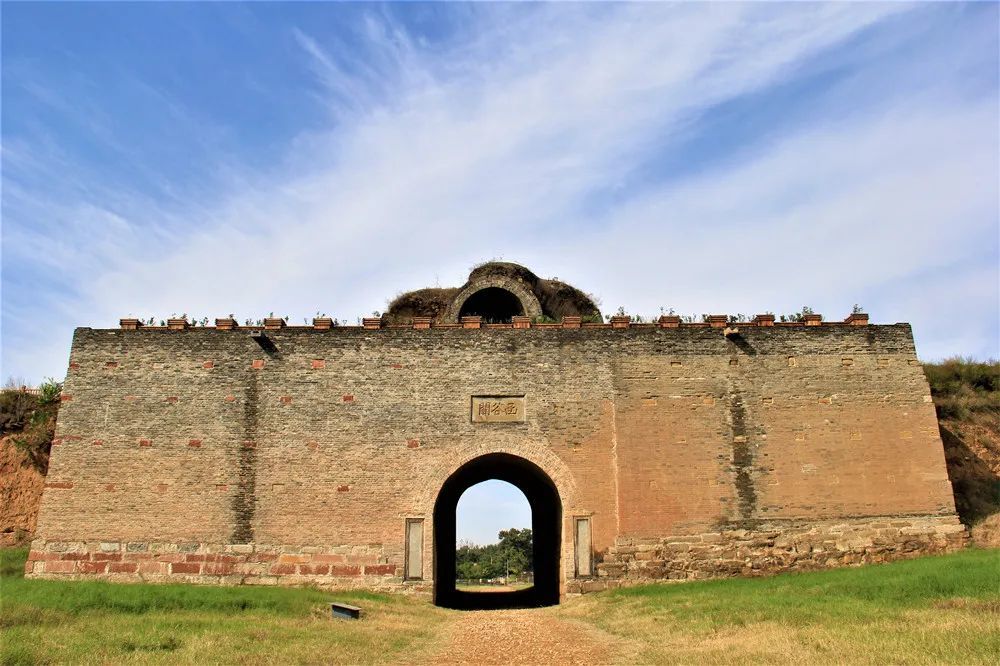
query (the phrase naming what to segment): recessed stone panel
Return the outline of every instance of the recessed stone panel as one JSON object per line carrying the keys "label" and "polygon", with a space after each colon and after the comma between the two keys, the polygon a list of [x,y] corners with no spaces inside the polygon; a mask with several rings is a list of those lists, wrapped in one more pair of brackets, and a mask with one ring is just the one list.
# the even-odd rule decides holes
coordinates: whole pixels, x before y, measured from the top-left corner
{"label": "recessed stone panel", "polygon": [[492,423],[525,422],[525,396],[473,396],[471,403],[471,419],[473,423]]}

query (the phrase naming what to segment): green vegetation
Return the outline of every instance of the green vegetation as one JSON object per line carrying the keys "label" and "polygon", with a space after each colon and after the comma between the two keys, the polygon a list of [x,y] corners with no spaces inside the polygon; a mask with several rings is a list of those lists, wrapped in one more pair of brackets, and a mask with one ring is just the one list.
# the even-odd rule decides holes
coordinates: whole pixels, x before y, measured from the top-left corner
{"label": "green vegetation", "polygon": [[924,558],[890,564],[810,573],[786,574],[764,579],[731,579],[679,585],[650,585],[588,596],[566,611],[637,647],[627,661],[654,663],[994,663],[1000,651],[1000,551],[971,549],[953,555]]}
{"label": "green vegetation", "polygon": [[456,575],[458,579],[469,580],[505,578],[509,576],[518,577],[532,571],[532,532],[530,528],[521,529],[514,528],[507,530],[501,530],[498,535],[499,543],[482,546],[465,543],[456,549]]}
{"label": "green vegetation", "polygon": [[[805,321],[805,316],[815,314],[813,309],[809,306],[803,306],[799,311],[787,314],[782,314],[777,317],[780,322],[800,322]],[[857,312],[860,310],[856,305],[853,312]]]}
{"label": "green vegetation", "polygon": [[[709,321],[709,314],[703,313],[699,315],[689,314],[678,314],[674,308],[666,308],[661,306],[659,313],[646,317],[639,315],[628,315],[623,307],[619,307],[614,316],[630,316],[631,323],[656,323],[661,316],[678,316],[682,323],[704,323]],[[786,323],[804,322],[806,316],[815,314],[812,308],[808,306],[804,306],[797,312],[778,315],[776,320]],[[740,312],[725,314],[727,322],[732,323],[750,322],[754,320],[755,315]],[[859,305],[853,305],[852,314],[858,314],[863,311]],[[605,315],[606,320],[610,320],[612,315]],[[769,312],[761,314],[774,314]]]}
{"label": "green vegetation", "polygon": [[54,380],[49,379],[40,386],[37,394],[21,390],[13,380],[0,392],[0,435],[13,435],[11,440],[16,446],[24,451],[33,465],[44,474],[47,470],[49,454],[54,433],[62,386]]}
{"label": "green vegetation", "polygon": [[[10,578],[22,578],[24,566],[27,558],[28,550],[23,548],[14,548],[10,549],[0,549],[0,593],[5,592],[4,584],[9,582]],[[3,599],[0,595],[0,604]]]}
{"label": "green vegetation", "polygon": [[[559,607],[530,611],[532,624],[554,622],[590,627],[586,635],[612,652],[610,658],[620,663],[921,663],[988,664],[1000,653],[1000,551],[971,549],[960,553],[875,566],[760,578],[642,586],[571,599]],[[367,592],[326,592],[310,588],[216,587],[173,585],[135,585],[22,579],[25,550],[0,551],[0,664],[137,662],[144,663],[368,663],[433,661],[436,651],[469,614],[433,608],[427,599]],[[362,606],[365,614],[360,622],[329,619],[327,602],[335,599]],[[511,639],[512,663],[518,660],[518,624]]]}
{"label": "green vegetation", "polygon": [[924,364],[924,370],[930,384],[932,394],[939,418],[968,419],[978,414],[987,414],[1000,415],[1000,361],[977,362],[971,359],[953,358],[934,364]]}
{"label": "green vegetation", "polygon": [[[61,663],[107,663],[123,661],[178,663],[288,663],[350,663],[396,661],[434,636],[446,613],[412,597],[357,591],[324,592],[319,590],[258,587],[211,587],[187,585],[111,584],[97,581],[73,582],[22,579],[26,550],[0,550],[0,631],[3,635],[0,658],[2,664]],[[328,603],[334,599],[363,607],[365,621],[355,622],[330,619]]]}
{"label": "green vegetation", "polygon": [[939,427],[944,446],[949,475],[955,494],[956,508],[963,522],[971,526],[974,540],[984,546],[1000,547],[1000,365],[997,361],[979,362],[969,359],[953,358],[940,363],[923,364],[939,419]]}

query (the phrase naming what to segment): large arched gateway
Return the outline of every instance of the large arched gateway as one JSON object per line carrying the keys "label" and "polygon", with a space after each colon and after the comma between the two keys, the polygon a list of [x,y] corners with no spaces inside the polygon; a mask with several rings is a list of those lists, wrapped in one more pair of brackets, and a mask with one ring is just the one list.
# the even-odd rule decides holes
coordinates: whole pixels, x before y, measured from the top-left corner
{"label": "large arched gateway", "polygon": [[[442,487],[435,504],[433,518],[434,596],[436,605],[465,609],[506,608],[553,605],[560,601],[560,556],[562,509],[560,498],[554,483],[538,466],[523,458],[503,453],[482,455],[465,464],[449,477]],[[534,585],[526,590],[496,593],[464,592],[456,589],[455,551],[456,543],[456,507],[463,492],[472,486],[490,479],[506,481],[517,487],[528,499],[532,514]]]}

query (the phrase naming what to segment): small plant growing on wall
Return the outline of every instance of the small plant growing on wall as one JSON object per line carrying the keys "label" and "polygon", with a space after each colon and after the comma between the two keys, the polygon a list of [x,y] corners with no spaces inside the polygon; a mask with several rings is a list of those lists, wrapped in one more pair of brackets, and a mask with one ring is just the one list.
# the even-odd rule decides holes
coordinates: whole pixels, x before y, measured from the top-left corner
{"label": "small plant growing on wall", "polygon": [[800,322],[804,321],[805,315],[815,314],[812,308],[808,306],[803,306],[799,312],[788,314],[784,314],[780,315],[779,320],[782,322]]}

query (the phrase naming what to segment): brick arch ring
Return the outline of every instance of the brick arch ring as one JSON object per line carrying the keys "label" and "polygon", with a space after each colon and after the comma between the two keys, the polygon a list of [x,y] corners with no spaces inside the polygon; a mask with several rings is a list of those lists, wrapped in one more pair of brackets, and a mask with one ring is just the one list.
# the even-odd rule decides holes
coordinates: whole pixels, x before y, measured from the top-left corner
{"label": "brick arch ring", "polygon": [[445,315],[445,321],[458,322],[462,307],[469,298],[481,290],[489,288],[499,288],[511,293],[518,299],[525,315],[533,319],[542,316],[543,312],[539,301],[535,294],[518,281],[501,276],[490,276],[469,283],[461,289],[452,301]]}
{"label": "brick arch ring", "polygon": [[573,474],[561,459],[543,444],[538,444],[533,446],[473,446],[462,449],[446,463],[437,464],[426,476],[429,482],[421,494],[419,501],[420,511],[427,516],[431,516],[440,491],[448,479],[469,462],[486,455],[497,453],[503,453],[521,458],[533,464],[546,474],[555,486],[564,508],[575,506],[577,501],[577,487]]}

